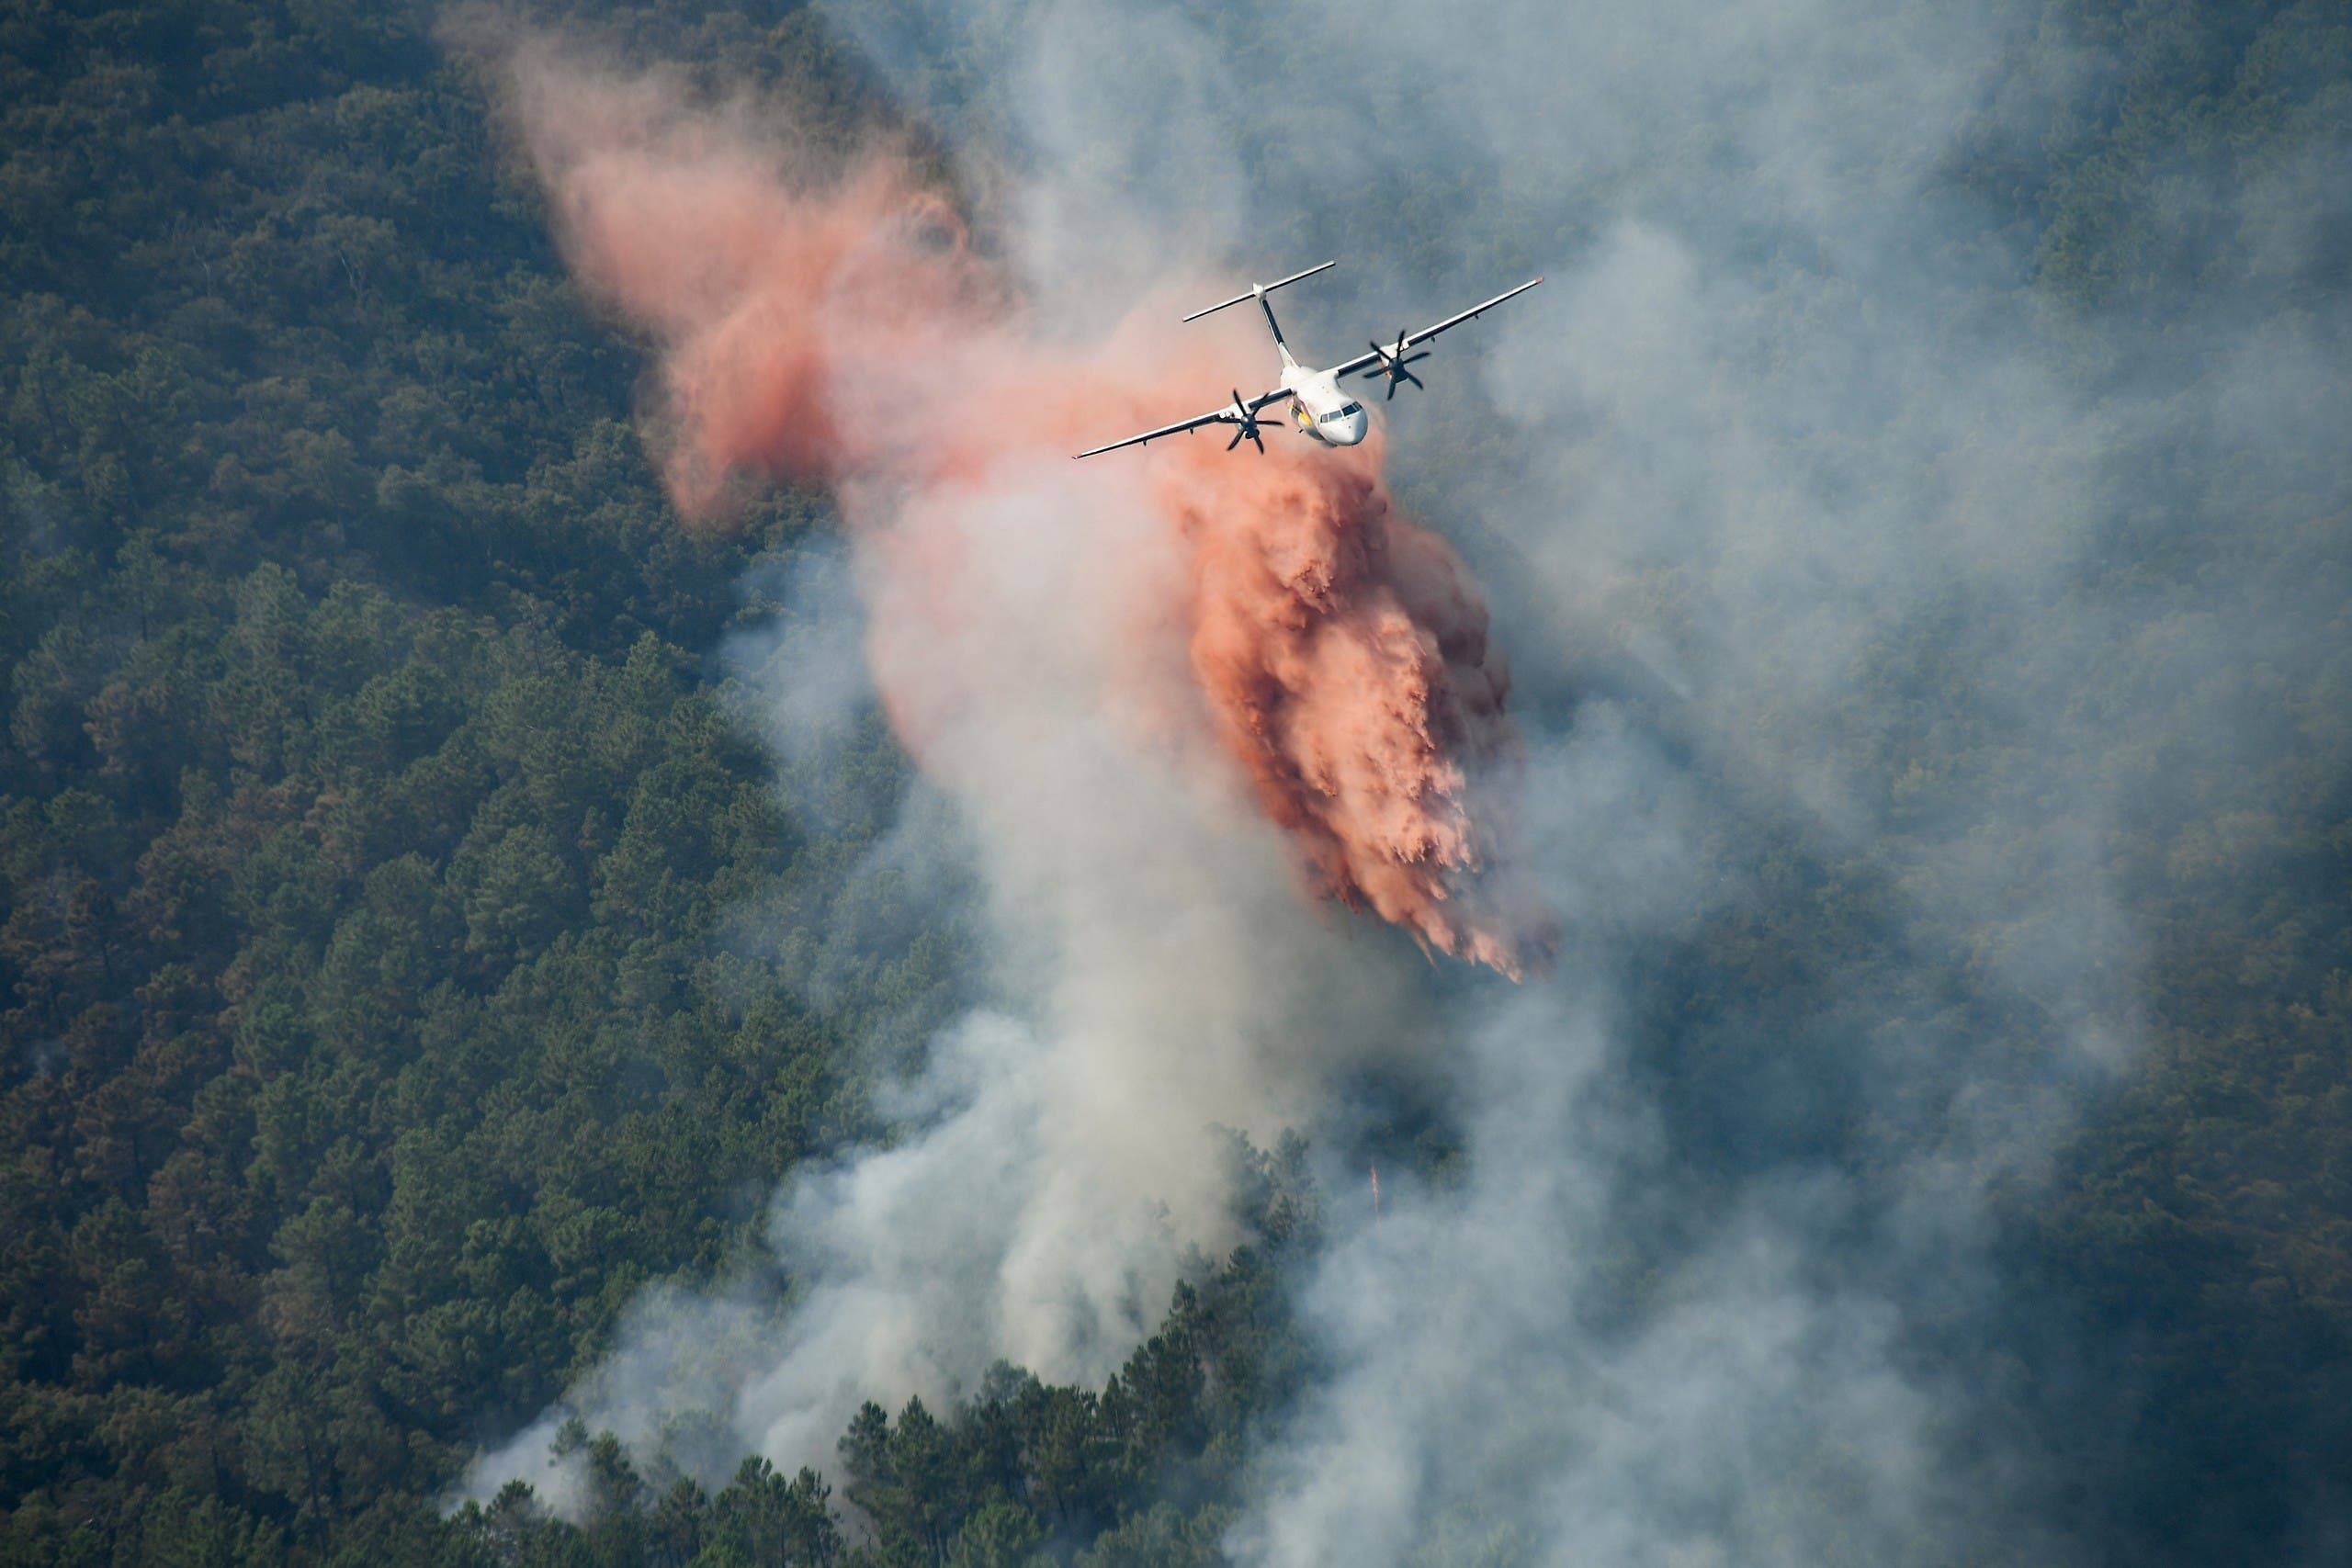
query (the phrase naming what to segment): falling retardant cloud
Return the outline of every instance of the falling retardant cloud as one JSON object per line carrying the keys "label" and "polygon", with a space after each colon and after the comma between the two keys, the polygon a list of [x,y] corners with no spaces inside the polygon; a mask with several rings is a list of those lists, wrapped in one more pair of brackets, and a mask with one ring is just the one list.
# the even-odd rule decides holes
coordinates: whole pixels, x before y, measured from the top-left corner
{"label": "falling retardant cloud", "polygon": [[979,708],[974,688],[1035,678],[995,650],[955,647],[988,613],[978,601],[1001,581],[983,558],[1010,549],[1007,502],[1136,512],[1157,520],[1169,543],[1153,578],[1100,547],[1080,549],[1058,601],[1022,592],[1026,612],[1083,623],[1118,607],[1126,634],[1098,660],[1099,702],[1161,745],[1245,778],[1318,893],[1375,912],[1433,948],[1519,976],[1547,942],[1546,916],[1511,875],[1498,791],[1473,784],[1499,776],[1514,755],[1505,659],[1488,641],[1485,603],[1449,546],[1398,514],[1382,477],[1380,444],[1335,455],[1281,441],[1260,462],[1228,463],[1217,431],[1076,473],[1054,473],[1077,447],[1193,410],[1209,389],[1263,378],[1263,355],[1237,355],[1234,336],[1180,333],[1159,300],[1084,350],[1043,343],[1012,279],[973,249],[962,213],[901,146],[868,145],[831,169],[793,150],[793,128],[766,125],[755,105],[699,100],[662,73],[617,76],[580,62],[545,39],[508,34],[494,70],[499,100],[546,191],[568,261],[589,295],[659,344],[665,479],[682,515],[705,524],[725,517],[732,488],[751,479],[816,479],[831,487],[873,566],[872,658],[892,722],[921,763],[944,767],[941,732]]}

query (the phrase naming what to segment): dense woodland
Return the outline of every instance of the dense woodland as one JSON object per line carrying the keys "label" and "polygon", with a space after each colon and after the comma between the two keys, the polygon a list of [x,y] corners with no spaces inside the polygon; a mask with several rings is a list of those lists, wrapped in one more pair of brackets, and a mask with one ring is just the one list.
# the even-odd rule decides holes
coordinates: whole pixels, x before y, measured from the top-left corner
{"label": "dense woodland", "polygon": [[[1051,1388],[1010,1367],[956,1410],[866,1408],[824,1476],[750,1462],[716,1495],[598,1432],[567,1430],[594,1481],[585,1524],[558,1522],[523,1491],[450,1515],[443,1505],[471,1452],[536,1415],[598,1357],[630,1296],[653,1279],[710,1277],[744,1256],[773,1186],[800,1160],[888,1134],[871,1091],[959,997],[962,935],[942,928],[860,954],[849,1000],[808,1001],[797,947],[736,941],[729,911],[779,899],[814,927],[906,930],[835,902],[890,897],[844,874],[890,818],[904,764],[876,726],[830,777],[786,783],[732,717],[716,649],[769,611],[743,584],[822,531],[821,497],[776,497],[725,537],[681,530],[659,497],[630,422],[638,354],[585,310],[553,254],[535,194],[497,157],[479,89],[435,47],[433,6],[329,0],[68,6],[32,0],[0,19],[0,1560],[63,1562],[1214,1563],[1252,1435],[1309,1371],[1283,1287],[1320,1224],[1301,1149],[1251,1156],[1255,1240],[1179,1292],[1160,1330],[1105,1389]],[[2340,650],[2319,676],[2266,697],[2301,739],[2255,777],[2207,780],[2113,854],[2160,939],[2145,1063],[2097,1109],[2051,1182],[2004,1209],[2006,1267],[2107,1356],[2090,1379],[2133,1397],[2051,1396],[2051,1488],[2092,1561],[2253,1560],[2311,1546],[2311,1519],[2352,1494],[2352,666]],[[2352,142],[2352,24],[2340,6],[2052,0],[2031,37],[2118,59],[2036,163],[1957,170],[2033,237],[2030,289],[2096,353],[2102,319],[2143,321],[2199,279],[2258,271],[2255,249],[2165,209],[2184,148],[2207,165]],[[1711,998],[1830,985],[1852,891],[1797,845],[1760,917],[1691,932],[1657,1029],[1704,1043]],[[785,5],[735,11],[644,5],[612,24],[662,51],[763,75],[843,130],[890,110],[822,21]],[[2336,508],[2296,514],[2289,570],[2340,587],[2352,528]],[[2292,314],[2352,287],[2349,237],[2329,270],[2256,279],[2261,309]],[[2275,541],[2245,528],[2210,547],[2259,552]]]}

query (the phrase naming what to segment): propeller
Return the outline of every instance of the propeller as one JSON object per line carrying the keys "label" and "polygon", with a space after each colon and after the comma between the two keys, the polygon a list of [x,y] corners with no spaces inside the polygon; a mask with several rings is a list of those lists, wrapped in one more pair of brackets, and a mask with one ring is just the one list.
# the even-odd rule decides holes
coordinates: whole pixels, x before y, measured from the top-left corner
{"label": "propeller", "polygon": [[1232,451],[1246,438],[1252,442],[1261,455],[1265,450],[1258,418],[1246,403],[1238,390],[1235,389],[1230,417],[1238,427],[1227,446],[1227,452]]}
{"label": "propeller", "polygon": [[1382,374],[1387,378],[1387,398],[1392,401],[1399,381],[1408,382],[1425,390],[1424,383],[1408,369],[1409,365],[1430,356],[1428,350],[1408,355],[1407,333],[1401,328],[1393,352],[1373,342],[1369,345],[1379,360],[1378,366],[1366,369],[1366,374]]}

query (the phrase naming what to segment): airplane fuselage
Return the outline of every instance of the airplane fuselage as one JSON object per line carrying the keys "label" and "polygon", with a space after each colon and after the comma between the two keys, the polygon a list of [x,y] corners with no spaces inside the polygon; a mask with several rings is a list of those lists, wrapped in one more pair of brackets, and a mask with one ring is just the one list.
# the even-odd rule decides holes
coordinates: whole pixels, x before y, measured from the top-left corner
{"label": "airplane fuselage", "polygon": [[1329,446],[1351,446],[1363,442],[1368,432],[1368,412],[1357,400],[1339,388],[1334,370],[1316,370],[1286,363],[1282,373],[1282,385],[1293,394],[1291,419],[1295,428],[1313,439]]}

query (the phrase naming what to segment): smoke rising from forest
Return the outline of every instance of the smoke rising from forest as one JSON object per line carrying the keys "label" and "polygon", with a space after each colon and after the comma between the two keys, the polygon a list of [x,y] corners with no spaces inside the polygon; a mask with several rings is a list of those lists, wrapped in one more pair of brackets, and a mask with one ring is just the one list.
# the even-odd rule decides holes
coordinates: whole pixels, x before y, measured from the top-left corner
{"label": "smoke rising from forest", "polygon": [[[799,1288],[788,1314],[658,1292],[633,1312],[622,1351],[574,1402],[634,1442],[665,1438],[722,1473],[745,1449],[820,1464],[860,1399],[950,1398],[1005,1356],[1050,1376],[1100,1379],[1158,1318],[1188,1247],[1230,1245],[1228,1128],[1268,1138],[1311,1117],[1329,1070],[1395,1052],[1414,1004],[1384,972],[1395,960],[1300,897],[1301,886],[1386,917],[1424,943],[1516,976],[1546,942],[1545,916],[1515,885],[1495,826],[1516,751],[1479,595],[1446,546],[1393,512],[1374,447],[1319,460],[1281,446],[1233,459],[1212,439],[1127,466],[1073,468],[1068,454],[1106,426],[1160,421],[1171,403],[1264,369],[1265,351],[1243,333],[1176,333],[1164,299],[1088,354],[1037,342],[1013,288],[969,246],[956,209],[887,144],[829,167],[754,102],[700,99],[668,76],[600,67],[510,34],[497,42],[501,106],[549,197],[567,254],[590,294],[661,346],[660,394],[648,425],[684,515],[720,523],[747,481],[813,479],[829,486],[846,525],[846,554],[805,570],[787,592],[799,637],[741,657],[790,748],[876,702],[936,789],[888,851],[930,873],[977,860],[1009,1011],[978,1012],[940,1040],[895,1111],[922,1135],[797,1179],[778,1206],[776,1254]],[[561,1501],[565,1475],[542,1470],[552,1416],[483,1464],[481,1487],[522,1472]],[[799,653],[861,646],[872,681],[794,666]]]}
{"label": "smoke rising from forest", "polygon": [[[1159,1311],[1184,1244],[1227,1238],[1215,1125],[1314,1129],[1339,1186],[1392,1108],[1351,1091],[1389,1072],[1452,1153],[1419,1176],[1384,1157],[1382,1225],[1342,1227],[1302,1298],[1332,1371],[1251,1460],[1254,1504],[1226,1546],[1251,1564],[1540,1560],[1802,1562],[2078,1556],[2038,1461],[2068,1441],[2008,1348],[2063,1329],[1991,1258],[1999,1195],[2031,1190],[2138,1038],[2150,945],[2112,872],[2112,835],[2167,810],[2170,770],[2274,753],[2291,738],[2247,716],[2245,671],[2303,660],[2330,592],[2222,562],[2153,583],[2115,562],[2188,554],[2233,471],[2247,528],[2307,513],[2343,479],[2316,410],[2342,404],[2341,366],[2212,300],[2152,325],[2069,322],[2023,286],[2032,262],[1946,170],[2037,145],[2104,67],[2092,56],[2018,75],[2019,11],[1673,5],[1553,11],[1373,3],[1238,20],[1163,5],[861,5],[828,7],[953,147],[989,156],[989,261],[892,148],[831,171],[746,102],[690,109],[669,81],[515,53],[518,115],[585,283],[663,344],[662,448],[682,508],[713,511],[742,470],[826,479],[853,526],[850,561],[801,581],[792,611],[838,648],[840,572],[860,584],[876,689],[958,827],[891,848],[977,863],[1009,1005],[950,1033],[903,1109],[924,1134],[793,1186],[775,1240],[797,1299],[649,1297],[578,1407],[635,1440],[716,1407],[729,1443],[821,1463],[849,1400],[964,1389],[993,1356],[1098,1380]],[[1067,451],[1213,401],[1263,355],[1234,323],[1159,324],[1226,292],[1215,267],[1270,273],[1343,256],[1285,321],[1303,349],[1430,318],[1539,268],[1553,281],[1435,371],[1362,455],[1226,454],[1206,434],[1147,467],[1069,473]],[[1400,831],[1374,810],[1306,814],[1297,782],[1347,774],[1311,748],[1257,749],[1253,682],[1297,698],[1346,664],[1394,682],[1408,794],[1432,806]],[[1303,913],[1274,828],[1324,880],[1438,945],[1510,967],[1541,904],[1559,916],[1558,964],[1523,989],[1464,986]],[[1483,863],[1481,767],[1515,778],[1514,853],[1486,907],[1383,882],[1402,844]],[[1266,567],[1291,540],[1382,603],[1329,662],[1271,632],[1301,580]],[[1506,732],[1482,609],[1451,552],[1395,517],[1380,469],[1390,459],[1488,587],[1526,741]],[[2286,194],[2246,194],[2279,276],[2320,241]],[[547,1426],[485,1462],[477,1485],[537,1470]],[[1374,630],[1387,613],[1434,636],[1401,660]],[[1384,523],[1388,554],[1348,562],[1340,537]],[[789,660],[753,660],[752,685],[795,682]],[[626,234],[686,235],[695,243],[639,256]]]}

